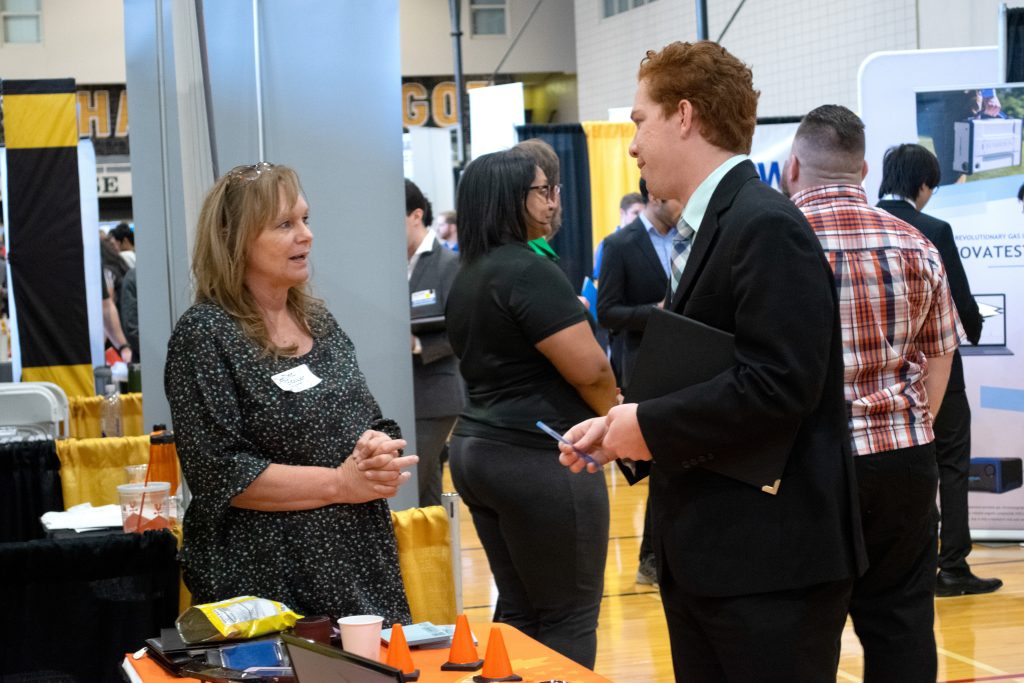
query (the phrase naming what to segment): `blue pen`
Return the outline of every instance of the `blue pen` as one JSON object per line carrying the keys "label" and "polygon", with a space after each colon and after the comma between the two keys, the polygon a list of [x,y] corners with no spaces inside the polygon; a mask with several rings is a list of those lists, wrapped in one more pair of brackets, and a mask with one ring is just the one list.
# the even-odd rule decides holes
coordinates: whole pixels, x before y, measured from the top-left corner
{"label": "blue pen", "polygon": [[600,470],[603,466],[595,460],[592,456],[577,448],[570,442],[557,432],[542,421],[538,420],[535,425],[550,436],[560,442],[572,447],[575,453],[586,462],[592,464]]}

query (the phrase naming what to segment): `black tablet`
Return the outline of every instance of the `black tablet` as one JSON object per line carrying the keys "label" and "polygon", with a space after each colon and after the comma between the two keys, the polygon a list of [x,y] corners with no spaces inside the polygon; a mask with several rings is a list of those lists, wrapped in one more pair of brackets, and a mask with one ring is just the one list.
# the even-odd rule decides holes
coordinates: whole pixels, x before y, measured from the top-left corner
{"label": "black tablet", "polygon": [[346,683],[404,683],[404,677],[400,670],[372,660],[349,653],[337,648],[318,643],[288,634],[281,634],[280,638],[285,645],[298,683],[320,683],[327,681]]}

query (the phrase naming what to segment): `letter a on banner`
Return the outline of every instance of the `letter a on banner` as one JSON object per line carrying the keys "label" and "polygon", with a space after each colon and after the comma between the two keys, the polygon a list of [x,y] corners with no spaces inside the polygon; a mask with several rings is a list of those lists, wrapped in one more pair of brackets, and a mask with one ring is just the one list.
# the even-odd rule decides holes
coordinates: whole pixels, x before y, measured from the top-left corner
{"label": "letter a on banner", "polygon": [[6,204],[8,247],[14,338],[15,372],[20,365],[22,381],[51,381],[61,386],[69,396],[94,394],[87,310],[77,151],[76,87],[73,79],[47,80],[4,80],[0,86],[2,92],[7,170],[3,195]]}

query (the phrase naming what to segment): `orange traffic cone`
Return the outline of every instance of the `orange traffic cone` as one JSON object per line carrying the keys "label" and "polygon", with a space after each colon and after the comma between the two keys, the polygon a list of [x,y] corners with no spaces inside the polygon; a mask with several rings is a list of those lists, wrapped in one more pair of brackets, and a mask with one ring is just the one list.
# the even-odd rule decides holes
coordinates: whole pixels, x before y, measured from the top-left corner
{"label": "orange traffic cone", "polygon": [[402,670],[404,681],[416,681],[420,674],[419,670],[415,669],[410,650],[401,625],[397,623],[392,626],[391,637],[388,646],[386,665]]}
{"label": "orange traffic cone", "polygon": [[483,660],[478,659],[478,655],[469,626],[467,616],[459,615],[457,619],[448,661],[440,667],[444,671],[477,671],[483,664]]}
{"label": "orange traffic cone", "polygon": [[489,638],[482,673],[472,678],[475,683],[493,683],[507,681],[523,681],[522,677],[513,673],[510,662],[499,627],[493,626]]}

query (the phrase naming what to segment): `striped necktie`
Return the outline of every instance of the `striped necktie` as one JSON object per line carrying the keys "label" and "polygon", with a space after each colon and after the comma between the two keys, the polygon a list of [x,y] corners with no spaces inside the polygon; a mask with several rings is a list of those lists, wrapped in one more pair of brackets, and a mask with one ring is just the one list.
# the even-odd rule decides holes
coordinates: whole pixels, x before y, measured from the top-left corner
{"label": "striped necktie", "polygon": [[672,279],[671,293],[674,295],[687,261],[695,232],[688,224],[681,220],[677,227],[678,234],[673,241],[673,253],[671,263],[671,275]]}

